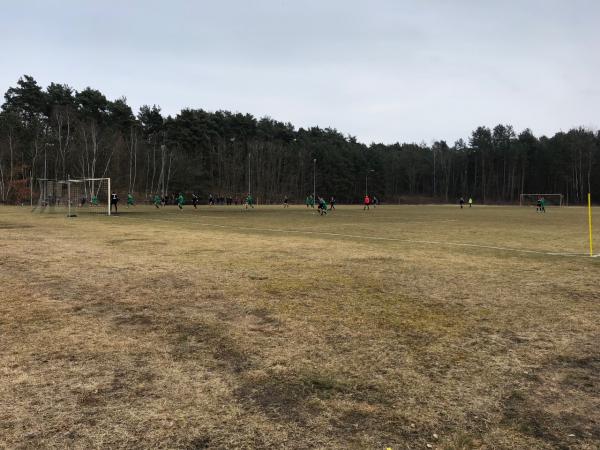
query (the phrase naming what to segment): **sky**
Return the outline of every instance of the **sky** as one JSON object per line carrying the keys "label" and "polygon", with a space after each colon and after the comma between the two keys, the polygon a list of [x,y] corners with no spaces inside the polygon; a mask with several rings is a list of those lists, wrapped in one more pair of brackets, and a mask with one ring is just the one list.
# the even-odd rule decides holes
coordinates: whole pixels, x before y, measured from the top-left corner
{"label": "sky", "polygon": [[580,126],[598,130],[600,122],[600,0],[294,0],[222,0],[218,1],[88,0],[0,0],[0,90],[4,92],[24,74],[32,75],[44,88],[51,82],[66,83],[79,91],[90,85],[112,99],[125,96],[135,112],[143,104],[158,104],[165,115],[175,115],[183,108],[200,108],[210,111],[225,109],[293,123],[297,127],[332,127],[365,143],[424,142],[465,138],[479,125],[512,124],[518,132],[528,127],[538,136]]}

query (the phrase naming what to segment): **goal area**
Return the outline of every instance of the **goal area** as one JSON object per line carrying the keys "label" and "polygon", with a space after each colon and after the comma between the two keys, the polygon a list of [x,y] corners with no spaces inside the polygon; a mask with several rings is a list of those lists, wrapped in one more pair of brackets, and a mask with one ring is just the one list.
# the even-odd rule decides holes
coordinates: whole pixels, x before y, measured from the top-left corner
{"label": "goal area", "polygon": [[74,217],[80,214],[92,214],[111,215],[110,195],[111,183],[110,178],[82,178],[80,179],[57,180],[49,179],[38,179],[39,185],[39,197],[35,210],[39,212],[62,213],[70,217]]}
{"label": "goal area", "polygon": [[538,193],[536,194],[520,194],[520,206],[536,206],[539,199],[544,198],[546,205],[560,206],[564,206],[563,198],[563,194],[550,194]]}

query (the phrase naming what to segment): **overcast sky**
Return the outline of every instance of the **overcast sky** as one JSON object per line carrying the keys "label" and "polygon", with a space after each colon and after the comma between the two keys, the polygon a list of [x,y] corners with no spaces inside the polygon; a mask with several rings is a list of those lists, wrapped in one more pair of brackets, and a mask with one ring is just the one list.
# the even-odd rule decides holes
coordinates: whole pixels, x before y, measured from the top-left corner
{"label": "overcast sky", "polygon": [[600,120],[600,1],[596,0],[436,0],[274,0],[168,1],[0,0],[1,36],[0,88],[3,92],[23,74],[30,74],[46,87],[51,81],[66,83],[79,90],[91,85],[113,99],[124,95],[135,111],[143,104],[159,104],[165,114],[175,114],[182,108],[225,109],[292,122],[296,127],[331,126],[364,142],[413,142],[465,138],[479,125],[512,124],[518,131],[528,126],[537,134],[549,134],[575,126],[598,128]]}

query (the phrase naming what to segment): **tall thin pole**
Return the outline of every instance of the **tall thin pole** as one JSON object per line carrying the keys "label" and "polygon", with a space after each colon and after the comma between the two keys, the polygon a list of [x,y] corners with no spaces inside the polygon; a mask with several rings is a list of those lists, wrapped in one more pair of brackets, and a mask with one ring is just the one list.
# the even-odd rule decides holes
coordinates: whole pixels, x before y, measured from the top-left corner
{"label": "tall thin pole", "polygon": [[314,159],[313,160],[313,200],[316,201],[316,160],[317,162],[316,158]]}
{"label": "tall thin pole", "polygon": [[70,217],[72,217],[71,210],[71,183],[68,179],[67,182],[67,202],[68,212],[67,216]]}
{"label": "tall thin pole", "polygon": [[108,197],[107,201],[108,205],[107,214],[109,217],[111,214],[111,200],[112,196],[111,187],[111,180],[109,177],[107,180],[108,187],[107,185],[108,191]]}
{"label": "tall thin pole", "polygon": [[436,154],[435,145],[433,148],[433,197],[437,196],[436,195]]}
{"label": "tall thin pole", "polygon": [[248,156],[248,195],[252,194],[251,193],[251,180],[250,163],[250,157],[251,155],[249,151]]}
{"label": "tall thin pole", "polygon": [[588,215],[589,237],[589,244],[590,256],[593,256],[593,245],[592,224],[592,220],[591,199],[591,193],[588,193]]}

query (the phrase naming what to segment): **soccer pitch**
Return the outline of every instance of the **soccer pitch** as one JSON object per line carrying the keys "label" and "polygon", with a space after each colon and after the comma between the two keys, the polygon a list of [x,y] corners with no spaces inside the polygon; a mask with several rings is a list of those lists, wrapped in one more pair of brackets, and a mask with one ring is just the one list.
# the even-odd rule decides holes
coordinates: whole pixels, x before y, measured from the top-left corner
{"label": "soccer pitch", "polygon": [[600,258],[588,258],[587,216],[584,208],[550,208],[545,215],[527,207],[381,206],[364,212],[361,206],[342,206],[325,217],[304,207],[261,206],[247,211],[237,207],[145,207],[121,208],[118,216],[84,216],[70,218],[13,207],[0,207],[0,447],[149,448],[434,448],[599,448],[600,437]]}

